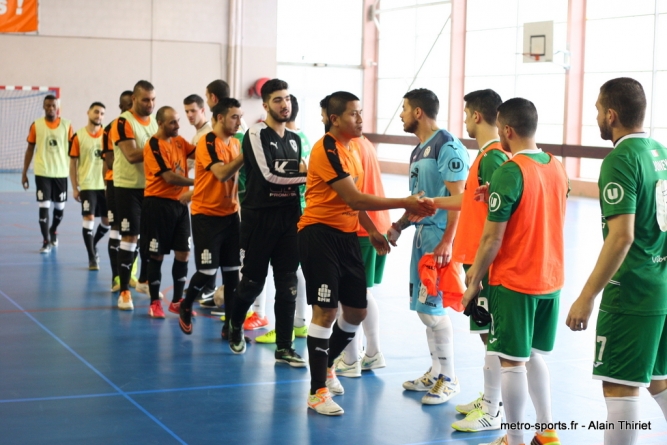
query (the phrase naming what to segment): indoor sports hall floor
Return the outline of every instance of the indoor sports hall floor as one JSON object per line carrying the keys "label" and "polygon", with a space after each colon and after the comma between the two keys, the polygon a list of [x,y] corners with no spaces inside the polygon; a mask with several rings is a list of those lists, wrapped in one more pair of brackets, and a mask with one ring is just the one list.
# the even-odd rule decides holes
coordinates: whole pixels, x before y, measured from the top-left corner
{"label": "indoor sports hall floor", "polygon": [[[0,370],[0,444],[220,444],[424,444],[475,444],[494,440],[499,432],[457,433],[449,425],[458,418],[453,405],[473,400],[482,389],[482,345],[478,337],[468,334],[468,318],[453,312],[456,368],[463,392],[444,405],[424,406],[419,402],[423,393],[403,392],[401,382],[421,376],[430,364],[423,326],[407,308],[407,298],[410,234],[404,234],[388,259],[384,282],[373,291],[381,309],[382,347],[388,366],[357,379],[341,379],[347,393],[335,400],[346,410],[341,418],[324,417],[306,409],[309,370],[274,364],[272,346],[252,344],[244,356],[234,356],[219,337],[221,322],[216,318],[198,317],[192,336],[182,335],[175,315],[167,313],[167,320],[151,320],[147,314],[148,298],[135,294],[135,312],[122,312],[115,308],[117,295],[109,294],[110,273],[104,238],[101,250],[101,272],[89,272],[81,238],[80,205],[70,199],[60,231],[60,245],[48,255],[39,255],[40,240],[34,191],[22,192],[18,175],[0,175]],[[599,383],[590,379],[595,332],[573,333],[563,324],[568,310],[594,264],[601,242],[599,210],[596,200],[573,198],[569,199],[566,231],[567,273],[560,309],[561,322],[555,352],[546,358],[551,371],[554,421],[579,423],[576,430],[560,431],[561,443],[573,445],[602,444],[602,432],[581,427],[593,421],[604,421],[607,415]],[[651,421],[652,429],[640,434],[640,444],[667,444],[667,425],[654,401],[642,391],[641,419]],[[407,191],[407,177],[384,175],[389,196],[403,196]],[[171,260],[168,256],[163,265],[163,288],[169,299]],[[297,352],[306,355],[306,339],[296,339]],[[268,304],[270,319],[273,305],[270,291]]]}

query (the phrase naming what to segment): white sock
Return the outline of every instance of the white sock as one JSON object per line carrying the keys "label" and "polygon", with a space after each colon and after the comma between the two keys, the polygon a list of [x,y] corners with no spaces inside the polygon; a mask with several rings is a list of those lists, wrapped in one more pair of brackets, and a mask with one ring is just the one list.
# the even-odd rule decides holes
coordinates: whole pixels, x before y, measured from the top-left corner
{"label": "white sock", "polygon": [[376,301],[370,290],[367,290],[367,314],[365,319],[362,323],[366,340],[366,350],[365,354],[369,357],[373,357],[380,351],[379,328],[379,309]]}
{"label": "white sock", "polygon": [[122,241],[120,243],[120,249],[123,250],[133,252],[137,249],[137,243],[134,243]]}
{"label": "white sock", "polygon": [[350,333],[354,333],[356,336],[356,332],[360,329],[360,324],[356,325],[348,322],[344,317],[341,317],[341,318],[337,320],[338,324],[338,326],[343,332]]}
{"label": "white sock", "polygon": [[[525,405],[529,395],[527,378],[525,365],[515,367],[501,367],[501,390],[504,403],[506,419],[507,423],[525,422]],[[523,431],[520,429],[515,430],[507,429],[508,445],[520,445],[524,443],[523,438]]]}
{"label": "white sock", "polygon": [[440,362],[438,359],[437,352],[435,344],[435,336],[431,327],[427,327],[426,330],[427,341],[431,357],[432,363],[431,369],[430,373],[433,378],[438,379],[440,372]]}
{"label": "white sock", "polygon": [[265,317],[266,311],[266,289],[264,288],[256,299],[253,305],[252,310],[261,318]]}
{"label": "white sock", "polygon": [[[530,397],[536,411],[536,421],[539,423],[552,423],[550,383],[550,374],[547,366],[541,354],[531,352],[530,360],[526,363],[528,386]],[[544,432],[539,430],[537,432]]]}
{"label": "white sock", "polygon": [[485,413],[495,416],[498,414],[499,406],[501,399],[501,369],[499,356],[493,355],[485,355],[483,370],[484,378],[484,394],[482,400],[482,408]]}
{"label": "white sock", "polygon": [[[359,358],[360,350],[358,338],[360,335],[356,334],[354,340],[350,341],[344,350],[344,357],[343,361],[348,365],[354,364]],[[343,310],[340,304],[339,305],[338,317],[337,320],[339,326],[342,330],[341,323],[345,323],[343,317]]]}
{"label": "white sock", "polygon": [[433,330],[436,354],[440,365],[440,374],[442,374],[454,381],[456,377],[454,367],[453,329],[450,317],[446,315],[438,317],[438,323],[432,328]]}
{"label": "white sock", "polygon": [[663,390],[663,391],[657,394],[652,396],[656,402],[657,402],[661,409],[666,419],[667,419],[667,390]]}
{"label": "white sock", "polygon": [[614,429],[605,430],[604,437],[604,445],[636,445],[640,430],[624,429],[620,429],[619,421],[639,421],[639,396],[634,397],[605,397],[608,412],[607,421],[613,423]]}
{"label": "white sock", "polygon": [[301,267],[299,267],[296,272],[298,281],[297,284],[297,291],[296,306],[294,320],[294,327],[299,328],[304,326],[307,318],[307,304],[306,287],[305,278],[302,271]]}

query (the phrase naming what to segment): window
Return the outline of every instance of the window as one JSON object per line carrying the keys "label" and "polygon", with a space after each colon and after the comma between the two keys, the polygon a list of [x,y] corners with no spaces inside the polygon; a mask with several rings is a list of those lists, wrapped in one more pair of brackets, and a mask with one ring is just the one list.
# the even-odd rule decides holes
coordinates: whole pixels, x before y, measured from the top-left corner
{"label": "window", "polygon": [[[522,97],[532,101],[536,106],[539,117],[539,124],[536,136],[538,142],[547,143],[562,143],[563,135],[564,102],[565,92],[565,69],[555,63],[524,63],[522,54],[523,48],[523,23],[554,20],[554,62],[561,60],[563,56],[555,53],[566,49],[566,37],[568,4],[567,0],[516,0],[499,2],[494,0],[469,0],[467,12],[466,60],[465,92],[489,88],[494,89],[504,101],[513,97]],[[462,134],[466,136],[464,127]]]}
{"label": "window", "polygon": [[[424,88],[432,90],[438,97],[440,104],[440,110],[437,121],[439,126],[446,129],[448,107],[450,43],[451,28],[449,20],[451,5],[442,2],[406,0],[382,0],[381,5],[379,40],[378,71],[377,133],[396,134],[405,134],[399,117],[404,94],[411,89]],[[411,147],[381,144],[378,150],[378,155],[381,159],[407,163]]]}
{"label": "window", "polygon": [[361,98],[363,83],[361,64],[363,12],[362,2],[355,0],[338,0],[334,2],[317,2],[310,0],[278,0],[277,76],[290,84],[290,92],[299,100],[299,113],[296,124],[305,133],[312,144],[322,137],[324,133],[320,115],[319,101],[327,95],[340,90],[348,91]]}
{"label": "window", "polygon": [[[647,110],[645,120],[645,129],[654,138],[664,141],[667,134],[667,108],[662,101],[653,101],[659,97],[664,97],[667,92],[667,13],[667,2],[659,0],[634,0],[630,2],[622,0],[587,0],[587,11],[584,87],[582,127],[582,145],[611,147],[611,141],[602,141],[596,119],[597,112],[595,108],[600,86],[609,79],[620,77],[632,77],[641,83],[647,97]],[[599,177],[600,160],[581,159],[581,177],[595,179]]]}

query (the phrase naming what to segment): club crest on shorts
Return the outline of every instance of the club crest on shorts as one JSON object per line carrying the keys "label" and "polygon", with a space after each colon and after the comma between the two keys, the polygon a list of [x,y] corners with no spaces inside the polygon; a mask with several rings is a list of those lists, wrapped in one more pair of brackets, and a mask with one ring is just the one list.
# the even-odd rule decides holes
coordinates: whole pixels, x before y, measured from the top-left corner
{"label": "club crest on shorts", "polygon": [[328,286],[327,284],[322,284],[320,288],[318,290],[318,301],[321,302],[329,303],[331,298],[331,291]]}
{"label": "club crest on shorts", "polygon": [[209,250],[208,249],[204,249],[201,254],[201,263],[204,264],[211,264],[212,262],[212,256]]}

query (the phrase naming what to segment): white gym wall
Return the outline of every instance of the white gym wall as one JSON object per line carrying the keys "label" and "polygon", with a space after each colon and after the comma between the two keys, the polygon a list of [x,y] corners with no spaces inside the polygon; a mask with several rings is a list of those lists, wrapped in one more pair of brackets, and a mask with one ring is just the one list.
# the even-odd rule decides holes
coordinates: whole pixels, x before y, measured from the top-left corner
{"label": "white gym wall", "polygon": [[[230,0],[199,0],[195,2],[179,0],[67,0],[39,0],[39,32],[35,34],[0,34],[0,52],[3,56],[0,65],[0,79],[6,85],[40,85],[61,87],[62,114],[72,120],[75,129],[85,125],[87,107],[94,101],[101,101],[107,105],[110,118],[117,115],[118,97],[123,90],[132,88],[136,80],[145,79],[156,85],[157,106],[170,105],[180,110],[184,96],[194,93],[204,96],[205,86],[214,79],[228,77],[227,65]],[[245,98],[247,90],[258,77],[273,77],[276,71],[277,0],[243,0],[242,48],[239,91],[244,93],[239,99],[244,103],[247,123],[255,122],[261,115],[260,100]],[[194,133],[183,115],[181,134],[188,138]]]}

